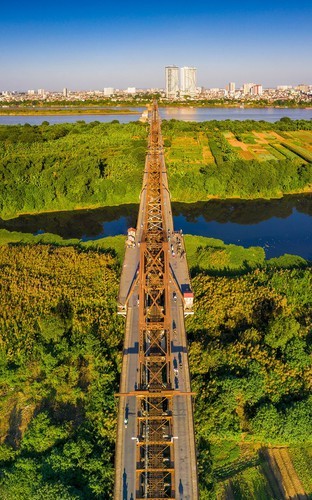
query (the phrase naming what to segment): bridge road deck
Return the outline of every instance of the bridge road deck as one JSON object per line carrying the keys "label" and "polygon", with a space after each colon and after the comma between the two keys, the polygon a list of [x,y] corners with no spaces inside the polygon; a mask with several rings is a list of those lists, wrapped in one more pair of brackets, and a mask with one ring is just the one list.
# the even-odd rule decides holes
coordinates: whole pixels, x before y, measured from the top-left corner
{"label": "bridge road deck", "polygon": [[[190,286],[189,275],[182,233],[174,233],[170,196],[164,159],[162,157],[163,167],[164,209],[166,224],[170,238],[170,265],[173,275],[170,280],[171,295],[172,333],[171,339],[172,355],[171,362],[175,391],[191,392],[188,360],[186,335],[184,321],[185,312],[181,290],[181,285]],[[126,248],[125,256],[120,285],[119,301],[119,312],[126,314],[126,327],[120,390],[120,394],[127,394],[135,391],[138,381],[138,348],[139,324],[137,271],[139,264],[141,234],[145,213],[145,188],[147,175],[145,170],[143,181],[143,188],[141,194],[136,233],[135,247]],[[173,430],[175,442],[175,484],[176,498],[180,500],[197,500],[198,496],[197,485],[197,471],[191,394],[173,397]],[[136,395],[126,395],[119,398],[119,408],[116,453],[115,464],[116,468],[115,485],[115,500],[131,500],[136,498],[136,411]],[[123,423],[126,417],[128,421],[127,426]]]}

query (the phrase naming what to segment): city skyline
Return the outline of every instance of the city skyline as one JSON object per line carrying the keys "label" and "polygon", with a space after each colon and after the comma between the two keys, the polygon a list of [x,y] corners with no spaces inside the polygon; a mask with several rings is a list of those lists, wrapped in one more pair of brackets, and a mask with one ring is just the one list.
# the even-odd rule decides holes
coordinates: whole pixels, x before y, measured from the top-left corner
{"label": "city skyline", "polygon": [[275,0],[274,5],[267,1],[251,4],[244,1],[238,3],[223,1],[222,6],[199,1],[193,6],[186,2],[174,2],[168,5],[162,0],[157,5],[157,9],[142,2],[106,5],[96,1],[86,7],[81,3],[54,3],[52,8],[37,2],[12,9],[6,3],[2,8],[0,27],[1,56],[0,91],[46,88],[52,90],[66,87],[72,90],[133,87],[142,88],[165,88],[164,67],[169,65],[198,67],[197,85],[205,87],[224,87],[230,80],[240,85],[247,81],[261,82],[266,87],[312,82],[312,70],[310,50],[312,43],[311,23],[312,9],[310,2],[304,1],[297,5],[287,1]]}

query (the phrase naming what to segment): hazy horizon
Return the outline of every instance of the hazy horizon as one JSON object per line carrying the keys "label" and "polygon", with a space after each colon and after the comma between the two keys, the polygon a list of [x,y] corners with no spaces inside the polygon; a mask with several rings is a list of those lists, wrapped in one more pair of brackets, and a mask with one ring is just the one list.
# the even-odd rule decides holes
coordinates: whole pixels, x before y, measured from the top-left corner
{"label": "hazy horizon", "polygon": [[239,86],[246,82],[262,83],[265,88],[280,85],[296,85],[300,83],[312,83],[311,47],[312,43],[312,6],[310,2],[304,1],[299,4],[278,0],[252,5],[244,0],[238,4],[226,0],[220,5],[200,1],[193,5],[182,1],[168,4],[163,0],[159,1],[156,8],[143,2],[110,4],[106,6],[96,0],[87,5],[80,2],[63,4],[58,1],[51,6],[37,2],[12,9],[8,4],[3,4],[0,22],[1,62],[0,90],[14,90],[18,91],[42,88],[53,91],[60,90],[66,87],[71,90],[98,90],[108,87],[124,89],[128,87],[147,88],[165,88],[165,65],[197,66],[197,82],[199,86],[224,88],[230,80]]}

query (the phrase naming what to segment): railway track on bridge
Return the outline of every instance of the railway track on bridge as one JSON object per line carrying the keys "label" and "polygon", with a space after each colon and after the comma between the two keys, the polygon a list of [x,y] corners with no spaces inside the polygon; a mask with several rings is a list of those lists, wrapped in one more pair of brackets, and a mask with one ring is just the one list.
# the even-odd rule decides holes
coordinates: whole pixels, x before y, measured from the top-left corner
{"label": "railway track on bridge", "polygon": [[119,313],[126,317],[125,337],[119,399],[119,407],[115,467],[115,500],[126,500],[146,498],[155,500],[164,499],[198,500],[197,471],[193,418],[193,405],[188,362],[187,344],[184,322],[185,315],[192,314],[193,299],[182,234],[174,231],[158,108],[155,101],[150,114],[150,128],[137,227],[130,230],[121,280],[119,298]]}

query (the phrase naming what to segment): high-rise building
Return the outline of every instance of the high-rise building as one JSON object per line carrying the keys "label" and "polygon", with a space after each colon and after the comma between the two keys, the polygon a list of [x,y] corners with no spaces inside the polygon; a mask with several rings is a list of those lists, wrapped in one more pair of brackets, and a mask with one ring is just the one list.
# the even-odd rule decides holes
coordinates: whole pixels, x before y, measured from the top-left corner
{"label": "high-rise building", "polygon": [[179,90],[179,69],[178,67],[173,65],[174,66],[166,66],[165,70],[166,96],[168,98],[174,98],[178,96]]}
{"label": "high-rise building", "polygon": [[183,95],[187,95],[194,96],[197,94],[196,81],[196,77],[197,69],[194,67],[182,67],[181,70],[181,94]]}
{"label": "high-rise building", "polygon": [[228,85],[228,91],[230,94],[234,94],[235,92],[235,87],[236,89],[235,82],[230,82]]}
{"label": "high-rise building", "polygon": [[115,90],[113,87],[108,87],[104,88],[104,96],[107,96],[108,97],[114,94]]}
{"label": "high-rise building", "polygon": [[256,84],[251,88],[250,93],[253,95],[262,95],[263,91],[263,86],[260,84]]}
{"label": "high-rise building", "polygon": [[309,92],[310,86],[306,84],[301,84],[303,83],[299,84],[296,88],[296,90],[306,93],[307,92]]}
{"label": "high-rise building", "polygon": [[243,86],[243,94],[245,95],[250,94],[251,89],[254,85],[254,83],[244,83]]}
{"label": "high-rise building", "polygon": [[63,88],[63,97],[66,97],[64,98],[68,97],[68,90],[65,86],[65,88]]}

